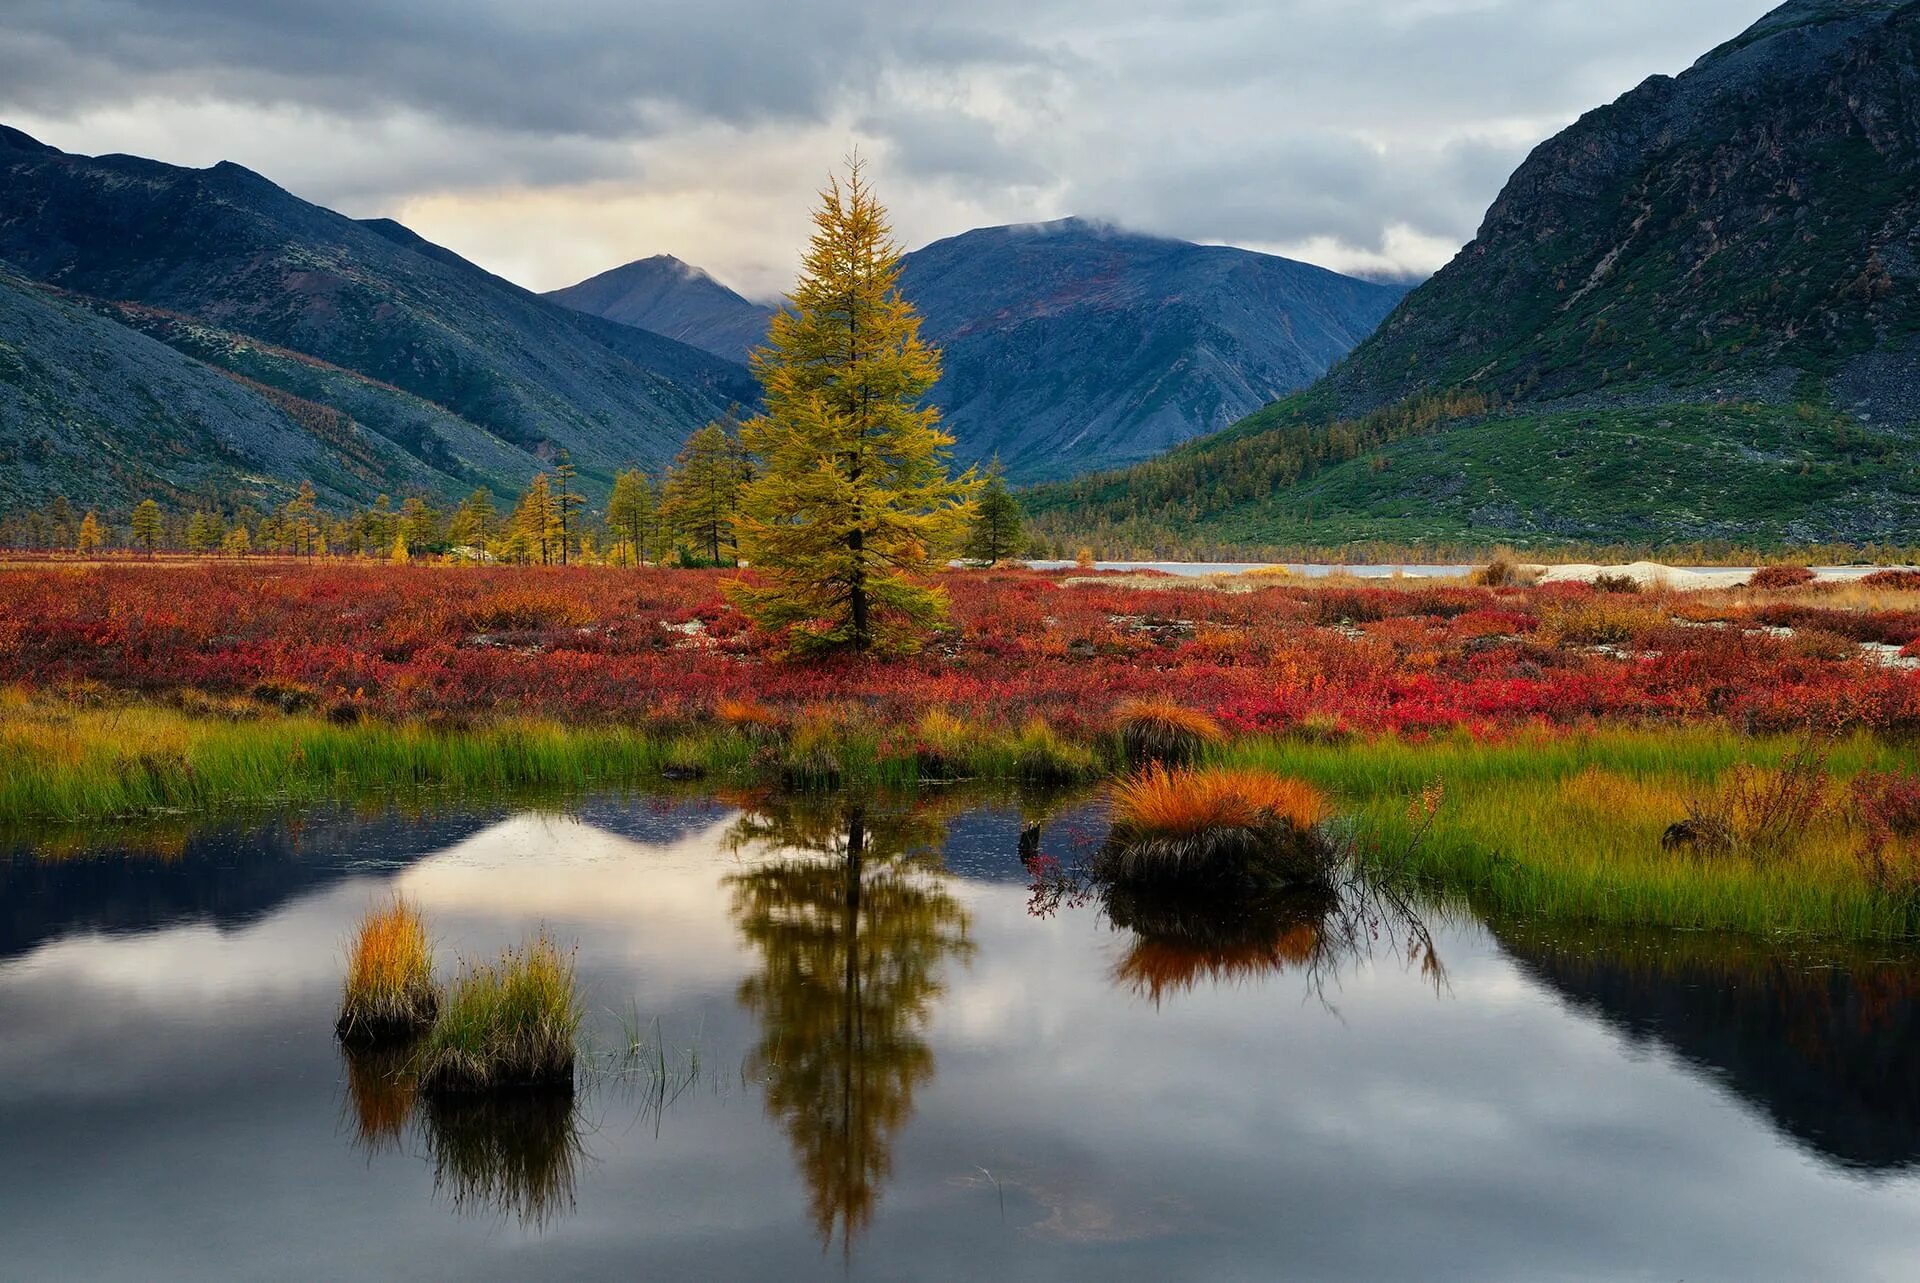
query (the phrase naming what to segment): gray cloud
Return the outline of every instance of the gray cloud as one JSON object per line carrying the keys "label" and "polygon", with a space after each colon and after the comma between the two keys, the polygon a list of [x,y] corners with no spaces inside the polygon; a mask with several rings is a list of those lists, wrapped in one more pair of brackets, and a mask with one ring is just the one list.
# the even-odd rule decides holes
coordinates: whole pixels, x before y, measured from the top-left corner
{"label": "gray cloud", "polygon": [[[851,143],[872,143],[902,239],[918,243],[984,220],[1027,220],[1076,212],[1191,239],[1312,248],[1321,258],[1429,269],[1469,235],[1509,171],[1541,137],[1655,72],[1675,72],[1770,9],[1768,0],[1272,0],[978,0],[965,6],[931,0],[331,0],[0,0],[0,114],[74,150],[141,150],[187,164],[237,158],[311,198],[362,214],[416,211],[482,250],[533,193],[556,239],[576,238],[567,256],[515,247],[509,268],[542,287],[577,267],[586,243],[623,255],[695,249],[720,273],[763,287],[782,271],[771,215],[762,238],[739,210],[804,204],[817,177]],[[633,211],[630,239],[607,231],[616,210]]]}

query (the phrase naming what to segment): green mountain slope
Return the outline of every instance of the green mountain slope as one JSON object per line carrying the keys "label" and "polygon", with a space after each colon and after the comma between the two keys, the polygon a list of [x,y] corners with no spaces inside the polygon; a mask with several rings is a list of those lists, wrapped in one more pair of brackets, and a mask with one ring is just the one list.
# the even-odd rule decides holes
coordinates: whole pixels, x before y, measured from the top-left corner
{"label": "green mountain slope", "polygon": [[1133,547],[1290,541],[1310,510],[1314,543],[1390,535],[1397,539],[1690,541],[1707,533],[1739,541],[1912,540],[1910,431],[1920,410],[1920,3],[1904,0],[1795,0],[1675,78],[1657,77],[1541,145],[1509,181],[1474,240],[1317,386],[1137,470],[1030,494],[1042,527],[1064,535],[1124,532]]}

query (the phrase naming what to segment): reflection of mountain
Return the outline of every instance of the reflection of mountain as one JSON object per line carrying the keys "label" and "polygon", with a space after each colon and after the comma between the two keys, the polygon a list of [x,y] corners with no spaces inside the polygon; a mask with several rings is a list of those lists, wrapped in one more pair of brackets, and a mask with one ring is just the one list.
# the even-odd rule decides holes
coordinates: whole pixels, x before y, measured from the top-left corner
{"label": "reflection of mountain", "polygon": [[499,820],[500,812],[479,812],[419,819],[390,815],[368,818],[343,811],[250,825],[226,824],[191,832],[164,858],[113,844],[80,855],[40,858],[30,849],[0,854],[0,958],[21,954],[44,942],[77,932],[137,933],[180,922],[205,922],[227,930],[253,922],[296,897],[377,868],[401,868],[465,838]]}
{"label": "reflection of mountain", "polygon": [[906,812],[870,811],[855,801],[833,803],[779,803],[743,814],[735,836],[738,846],[767,853],[769,860],[730,878],[734,921],[761,958],[761,969],[742,983],[739,1000],[761,1020],[761,1039],[749,1058],[749,1072],[764,1081],[766,1108],[785,1128],[807,1181],[815,1224],[825,1247],[838,1231],[847,1247],[867,1224],[890,1171],[892,1137],[911,1115],[913,1091],[933,1075],[933,1056],[923,1037],[934,999],[943,991],[938,971],[947,960],[970,955],[968,916],[944,887],[935,856],[942,834],[940,821]]}
{"label": "reflection of mountain", "polygon": [[1756,943],[1674,935],[1633,937],[1612,933],[1545,935],[1502,930],[1501,942],[1523,969],[1634,1042],[1660,1046],[1699,1068],[1766,1114],[1780,1130],[1821,1155],[1849,1167],[1877,1170],[1910,1167],[1920,1162],[1920,964],[1862,957],[1849,966],[1825,966]]}

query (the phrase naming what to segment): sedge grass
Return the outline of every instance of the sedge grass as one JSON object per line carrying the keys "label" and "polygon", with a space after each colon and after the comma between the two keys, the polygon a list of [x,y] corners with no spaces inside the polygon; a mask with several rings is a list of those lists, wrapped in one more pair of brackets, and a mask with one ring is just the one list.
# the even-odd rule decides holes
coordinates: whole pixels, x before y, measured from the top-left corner
{"label": "sedge grass", "polygon": [[574,962],[544,930],[523,946],[505,951],[495,964],[468,964],[446,992],[436,1021],[420,1047],[418,1078],[425,1095],[471,1095],[503,1090],[538,1088],[572,1090],[577,1036],[583,1012],[575,990]]}
{"label": "sedge grass", "polygon": [[1114,788],[1112,832],[1095,862],[1095,874],[1108,883],[1138,886],[1179,884],[1248,888],[1279,884],[1307,885],[1326,880],[1331,850],[1318,829],[1329,813],[1325,797],[1310,783],[1256,769],[1211,768],[1170,770],[1157,764]]}
{"label": "sedge grass", "polygon": [[440,1000],[432,975],[432,951],[424,921],[415,905],[398,896],[383,905],[370,909],[359,924],[349,949],[341,1012],[336,1023],[336,1033],[344,1042],[360,1044],[392,1043],[414,1039],[433,1022]]}
{"label": "sedge grass", "polygon": [[1125,700],[1114,710],[1114,723],[1128,761],[1136,765],[1158,762],[1170,765],[1184,765],[1193,762],[1206,751],[1225,742],[1225,732],[1213,718],[1165,698],[1156,697]]}

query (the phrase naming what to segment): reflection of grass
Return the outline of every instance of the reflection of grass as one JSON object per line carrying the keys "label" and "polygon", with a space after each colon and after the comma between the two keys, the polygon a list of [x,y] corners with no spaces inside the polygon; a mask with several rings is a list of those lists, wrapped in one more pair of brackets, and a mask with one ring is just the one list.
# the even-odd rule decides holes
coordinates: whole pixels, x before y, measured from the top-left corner
{"label": "reflection of grass", "polygon": [[521,948],[506,950],[497,963],[468,965],[445,994],[437,1021],[421,1045],[419,1064],[421,1090],[429,1094],[465,1094],[524,1088],[572,1088],[576,1037],[583,1016],[574,987],[574,964],[544,931]]}
{"label": "reflection of grass", "polygon": [[[1409,872],[1487,912],[1577,921],[1881,939],[1913,935],[1920,924],[1913,899],[1878,891],[1858,854],[1860,837],[1844,807],[1828,807],[1793,842],[1758,855],[1662,850],[1661,837],[1703,790],[1712,789],[1744,764],[1765,768],[1781,765],[1796,748],[1790,739],[1756,740],[1700,729],[1525,738],[1495,744],[1450,738],[1422,745],[1393,741],[1357,741],[1333,747],[1280,743],[1239,747],[1232,756],[1312,778],[1345,802],[1366,844],[1393,851],[1405,846],[1413,825],[1406,799],[1430,779],[1444,780],[1447,799],[1425,840],[1412,849]],[[1895,751],[1864,737],[1835,745],[1828,766],[1840,780],[1896,762]]]}
{"label": "reflection of grass", "polygon": [[412,1049],[408,1047],[375,1047],[349,1045],[342,1046],[346,1077],[348,1115],[355,1132],[356,1144],[374,1154],[399,1147],[417,1099],[417,1083],[412,1070]]}
{"label": "reflection of grass", "polygon": [[1110,891],[1103,900],[1111,922],[1134,933],[1135,940],[1113,970],[1115,979],[1157,1005],[1168,995],[1189,992],[1207,984],[1244,982],[1291,969],[1324,965],[1338,935],[1328,919],[1335,906],[1332,894],[1311,892],[1264,898],[1263,902],[1237,909]]}
{"label": "reflection of grass", "polygon": [[438,994],[432,977],[432,951],[419,909],[398,895],[385,905],[370,909],[359,924],[350,948],[342,1008],[335,1030],[345,1042],[379,1042],[413,1038],[431,1024],[438,1006]]}
{"label": "reflection of grass", "polygon": [[571,1093],[533,1090],[477,1096],[429,1097],[424,1101],[423,1131],[438,1190],[459,1213],[514,1215],[524,1227],[545,1228],[574,1207],[577,1171],[585,1150],[576,1104]]}

